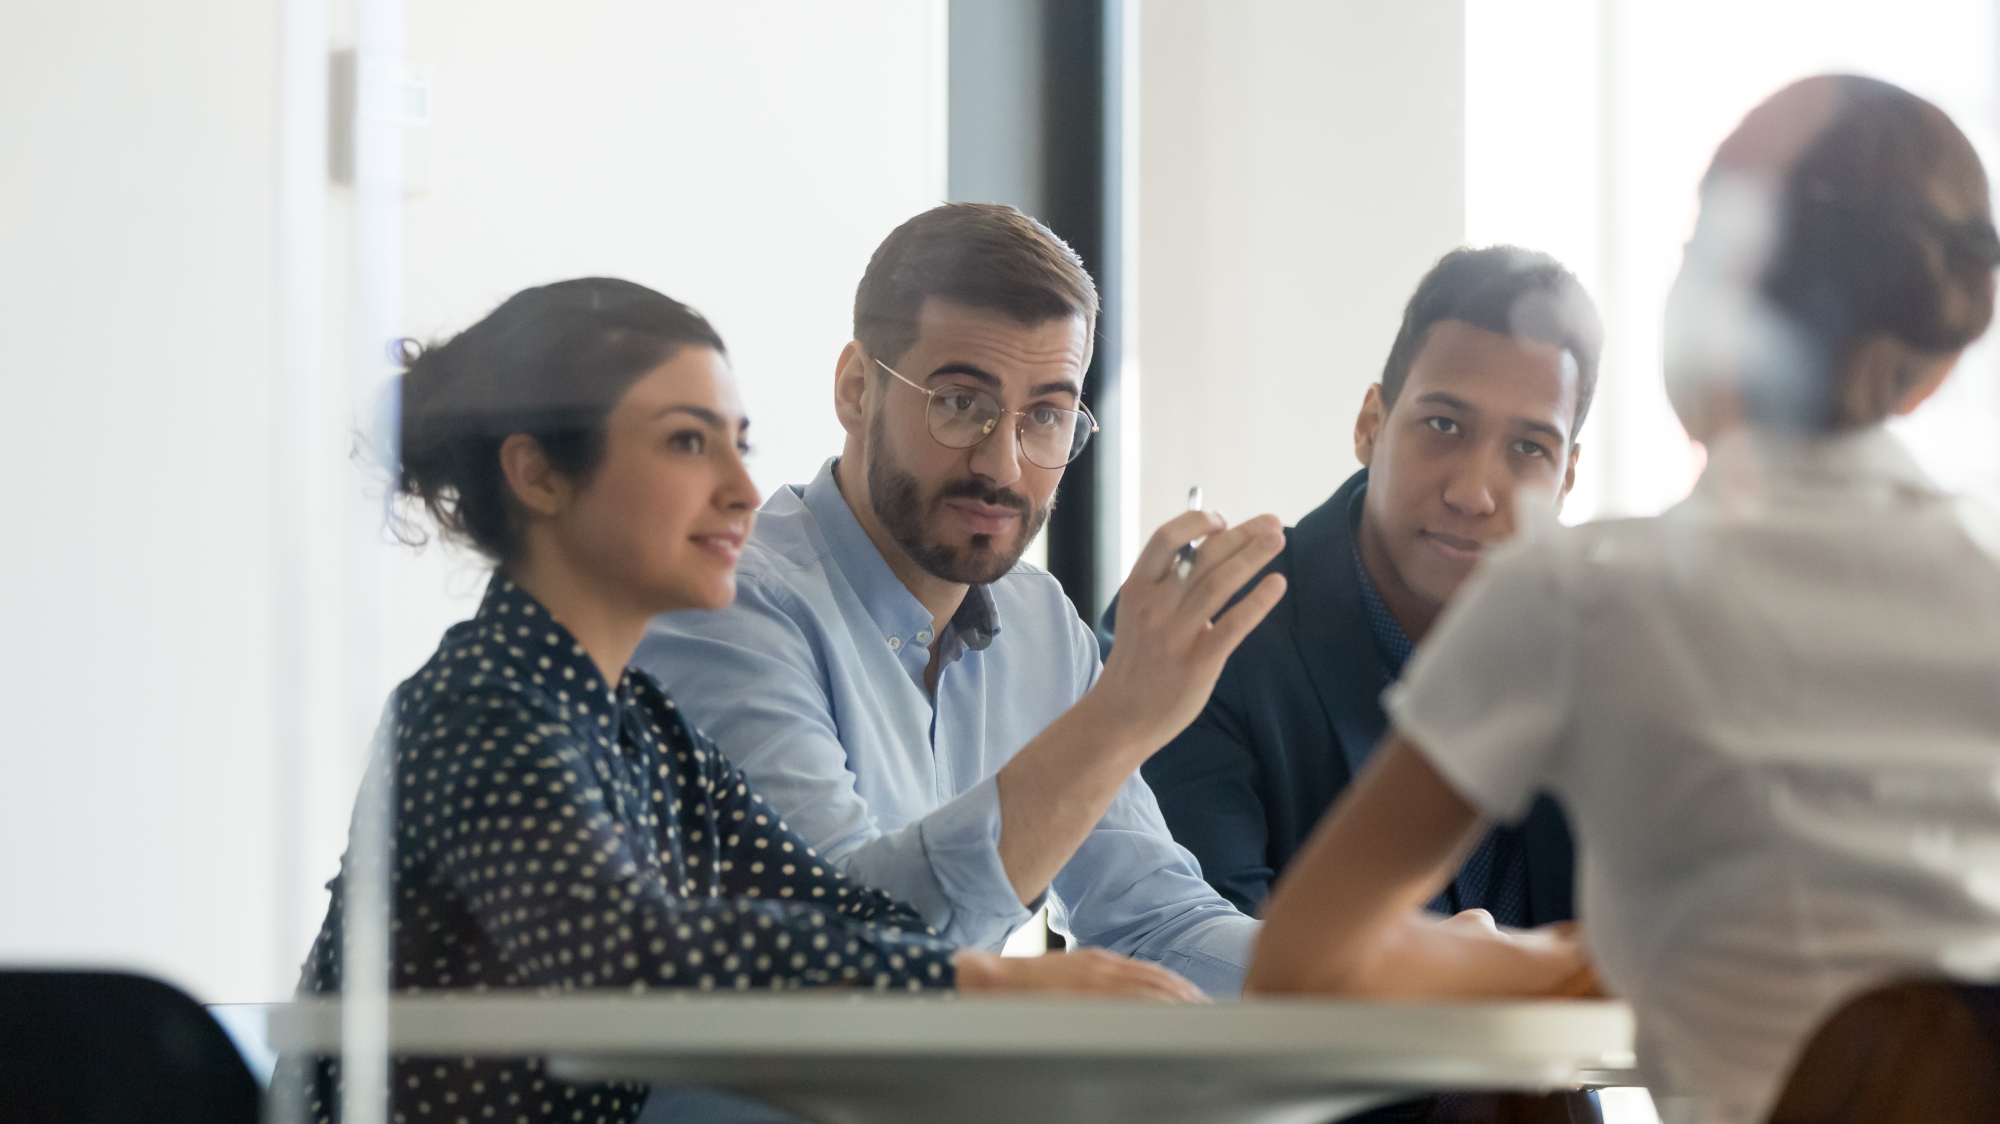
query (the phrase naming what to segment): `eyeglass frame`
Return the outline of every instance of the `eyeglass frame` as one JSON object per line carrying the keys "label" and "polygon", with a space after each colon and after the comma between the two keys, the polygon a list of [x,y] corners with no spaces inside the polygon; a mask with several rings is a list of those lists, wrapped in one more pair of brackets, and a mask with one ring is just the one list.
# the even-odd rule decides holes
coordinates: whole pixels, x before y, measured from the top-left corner
{"label": "eyeglass frame", "polygon": [[[1025,411],[1003,408],[999,412],[999,419],[1012,415],[1020,419],[1013,428],[1014,438],[1022,457],[1039,468],[1050,471],[1067,467],[1078,459],[1088,446],[1089,436],[1085,436],[1084,443],[1061,465],[1052,467],[1039,464],[1027,456],[1025,443],[1021,440],[1020,431],[1025,419]],[[902,375],[879,358],[874,358],[874,362],[896,379],[926,395],[926,416],[936,393],[945,388],[927,388]],[[1080,414],[1089,424],[1088,435],[1095,435],[1101,431],[1100,423],[1080,400],[1073,412],[1066,407],[1048,407]],[[960,449],[976,448],[993,435],[990,431],[967,447],[946,445],[931,428],[927,420],[926,431],[940,447]],[[999,405],[998,398],[982,388],[979,393],[985,394]],[[1000,429],[996,419],[995,430]]]}

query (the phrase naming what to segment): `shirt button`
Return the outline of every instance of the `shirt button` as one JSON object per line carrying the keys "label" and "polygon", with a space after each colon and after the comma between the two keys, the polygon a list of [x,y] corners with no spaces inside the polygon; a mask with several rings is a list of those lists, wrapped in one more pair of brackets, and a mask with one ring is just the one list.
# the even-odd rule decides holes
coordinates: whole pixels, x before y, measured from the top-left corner
{"label": "shirt button", "polygon": [[934,637],[930,629],[924,629],[917,633],[914,639],[919,644],[929,644]]}
{"label": "shirt button", "polygon": [[892,651],[899,650],[902,645],[902,639],[898,636],[893,636],[889,638],[889,645]]}

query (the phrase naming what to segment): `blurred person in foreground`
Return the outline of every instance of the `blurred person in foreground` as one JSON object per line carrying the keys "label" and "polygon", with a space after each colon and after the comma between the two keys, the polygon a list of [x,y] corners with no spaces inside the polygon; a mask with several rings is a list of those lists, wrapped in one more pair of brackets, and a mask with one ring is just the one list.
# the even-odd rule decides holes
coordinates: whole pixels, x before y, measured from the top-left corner
{"label": "blurred person in foreground", "polygon": [[[627,665],[653,613],[728,606],[759,498],[744,466],[747,426],[719,336],[695,311],[632,282],[585,278],[523,291],[449,342],[414,355],[402,380],[400,491],[425,507],[440,531],[490,557],[496,568],[475,618],[449,630],[434,657],[392,696],[353,828],[387,833],[393,990],[458,989],[769,990],[830,986],[878,990],[1080,990],[1180,999],[1190,990],[1168,971],[1101,953],[1026,961],[951,946],[889,895],[845,878],[784,822],[646,672]],[[392,1079],[393,1119],[626,1122],[638,1116],[644,1085],[578,1085],[548,1078],[538,1060],[397,1058]],[[301,982],[307,994],[340,991],[351,846]],[[340,1118],[340,1063],[321,1058],[302,1080],[310,1119]]]}
{"label": "blurred person in foreground", "polygon": [[[1517,522],[1535,517],[1516,505],[1558,508],[1574,484],[1579,431],[1595,389],[1603,333],[1594,306],[1576,278],[1551,257],[1508,246],[1454,250],[1430,269],[1411,297],[1380,381],[1368,388],[1354,425],[1354,450],[1363,467],[1287,534],[1286,547],[1268,569],[1287,578],[1287,594],[1230,659],[1201,715],[1142,769],[1176,839],[1194,853],[1208,882],[1239,908],[1254,914],[1319,819],[1366,761],[1388,726],[1380,698],[1484,553],[1513,535]],[[1430,906],[1439,913],[1483,908],[1501,925],[1523,928],[1572,918],[1573,855],[1561,810],[1542,796],[1520,826],[1494,827]]]}
{"label": "blurred person in foreground", "polygon": [[1855,992],[1902,975],[2000,976],[2000,903],[1992,893],[2000,825],[2000,520],[1929,482],[1882,424],[1925,401],[1991,320],[1999,255],[1983,168],[1966,138],[1938,108],[1884,82],[1825,76],[1791,85],[1752,111],[1720,148],[1701,188],[1701,214],[1668,308],[1667,384],[1678,414],[1711,456],[1695,494],[1662,517],[1547,531],[1490,558],[1449,609],[1387,704],[1394,725],[1383,747],[1275,889],[1249,985],[1255,990],[1417,997],[1554,995],[1588,989],[1591,969],[1579,940],[1427,924],[1419,913],[1490,818],[1513,821],[1545,787],[1565,805],[1584,856],[1580,917],[1603,984],[1637,1010],[1641,1070],[1668,1120],[1748,1123],[1766,1115],[1794,1055],[1815,1025]]}
{"label": "blurred person in foreground", "polygon": [[[1101,664],[1094,635],[1049,573],[1020,559],[1053,505],[1063,473],[1096,427],[1080,400],[1097,308],[1095,286],[1076,255],[1042,225],[1007,206],[949,203],[906,221],[877,248],[856,291],[853,339],[839,352],[830,390],[846,443],[809,484],[782,487],[766,504],[741,561],[737,603],[722,613],[675,613],[658,618],[635,658],[669,686],[786,820],[845,874],[905,899],[948,941],[993,950],[1047,902],[1052,925],[1078,945],[1101,947],[1166,966],[1209,993],[1238,990],[1256,926],[1203,882],[1196,861],[1174,842],[1136,769],[1195,716],[1228,655],[1283,591],[1283,578],[1269,575],[1230,609],[1228,602],[1282,546],[1280,523],[1266,515],[1231,528],[1212,513],[1185,512],[1154,533],[1122,591],[1126,607],[1114,656]],[[1205,537],[1190,575],[1176,576],[1175,550]]]}

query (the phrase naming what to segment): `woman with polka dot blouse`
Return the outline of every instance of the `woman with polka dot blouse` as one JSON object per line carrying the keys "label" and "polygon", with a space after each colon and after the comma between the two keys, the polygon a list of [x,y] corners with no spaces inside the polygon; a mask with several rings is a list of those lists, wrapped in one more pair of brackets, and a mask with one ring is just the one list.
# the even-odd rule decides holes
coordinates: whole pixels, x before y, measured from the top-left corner
{"label": "woman with polka dot blouse", "polygon": [[[429,663],[395,692],[373,771],[391,806],[392,988],[402,992],[441,989],[697,988],[769,991],[822,985],[904,990],[1074,990],[1192,999],[1191,988],[1169,972],[1100,952],[1016,961],[940,943],[910,908],[839,875],[773,813],[646,673],[625,666],[654,613],[726,606],[734,596],[734,567],[759,501],[743,463],[746,426],[717,334],[695,311],[635,283],[587,278],[524,291],[456,338],[413,356],[403,379],[401,492],[421,502],[442,533],[492,557],[498,568],[475,618],[452,628]],[[391,1118],[396,1121],[624,1124],[638,1115],[646,1087],[551,1081],[534,1060],[400,1059],[393,1066]],[[341,982],[343,872],[304,971],[303,991],[338,992]],[[324,1058],[306,1079],[309,1118],[339,1119],[340,1066]]]}

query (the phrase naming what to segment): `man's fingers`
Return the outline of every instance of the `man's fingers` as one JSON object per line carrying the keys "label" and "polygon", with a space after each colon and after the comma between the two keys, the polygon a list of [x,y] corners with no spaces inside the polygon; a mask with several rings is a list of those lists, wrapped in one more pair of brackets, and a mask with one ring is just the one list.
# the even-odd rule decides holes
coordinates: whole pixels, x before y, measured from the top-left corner
{"label": "man's fingers", "polygon": [[1225,656],[1233,651],[1281,600],[1287,587],[1287,580],[1283,575],[1274,573],[1265,576],[1244,598],[1215,620],[1210,632],[1198,642],[1206,649],[1205,654]]}
{"label": "man's fingers", "polygon": [[1448,918],[1443,924],[1448,927],[1461,930],[1467,930],[1484,935],[1491,934],[1496,936],[1499,932],[1496,920],[1490,912],[1482,908],[1471,908],[1459,912]]}
{"label": "man's fingers", "polygon": [[1194,511],[1181,514],[1161,525],[1148,540],[1133,568],[1133,576],[1158,581],[1170,575],[1175,555],[1179,548],[1199,539],[1215,535],[1226,530],[1227,523],[1217,514],[1203,511]]}
{"label": "man's fingers", "polygon": [[1282,550],[1285,541],[1281,522],[1274,516],[1257,516],[1206,543],[1188,585],[1187,605],[1205,620],[1217,614],[1241,588]]}

